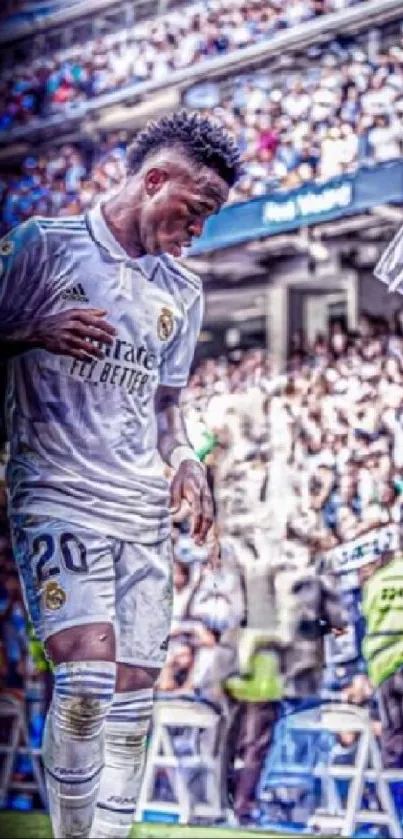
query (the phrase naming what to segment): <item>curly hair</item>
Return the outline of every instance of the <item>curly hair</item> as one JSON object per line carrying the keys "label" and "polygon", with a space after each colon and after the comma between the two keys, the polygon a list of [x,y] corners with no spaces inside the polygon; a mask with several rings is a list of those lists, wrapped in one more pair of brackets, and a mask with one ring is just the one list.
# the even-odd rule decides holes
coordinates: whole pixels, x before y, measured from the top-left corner
{"label": "curly hair", "polygon": [[215,171],[231,188],[241,176],[240,152],[235,142],[227,131],[207,117],[197,113],[191,113],[183,110],[166,116],[155,122],[149,122],[143,131],[139,133],[134,141],[127,150],[127,170],[130,175],[138,172],[148,155],[166,147],[176,146],[183,150],[194,162],[208,167]]}

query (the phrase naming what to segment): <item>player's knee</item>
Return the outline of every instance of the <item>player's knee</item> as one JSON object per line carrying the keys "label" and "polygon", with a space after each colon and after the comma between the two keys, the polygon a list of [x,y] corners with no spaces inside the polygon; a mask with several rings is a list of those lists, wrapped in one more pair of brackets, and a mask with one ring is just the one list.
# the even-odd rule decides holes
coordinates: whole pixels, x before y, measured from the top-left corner
{"label": "player's knee", "polygon": [[[95,696],[87,694],[84,691],[78,696],[61,699],[59,696],[58,711],[58,717],[61,729],[74,738],[88,738],[99,732],[106,717],[109,708]],[[109,707],[112,701],[112,696],[109,701]]]}
{"label": "player's knee", "polygon": [[90,738],[99,734],[112,704],[115,690],[116,674],[116,664],[109,662],[90,661],[86,662],[64,664],[58,665],[55,669],[55,681],[52,705],[52,712],[59,729],[75,739],[81,739]]}
{"label": "player's knee", "polygon": [[117,692],[122,692],[144,690],[152,690],[161,672],[160,668],[145,668],[119,663],[117,665],[116,688]]}
{"label": "player's knee", "polygon": [[46,653],[54,665],[67,662],[94,661],[115,661],[115,636],[113,627],[109,622],[72,627],[54,634],[46,641]]}

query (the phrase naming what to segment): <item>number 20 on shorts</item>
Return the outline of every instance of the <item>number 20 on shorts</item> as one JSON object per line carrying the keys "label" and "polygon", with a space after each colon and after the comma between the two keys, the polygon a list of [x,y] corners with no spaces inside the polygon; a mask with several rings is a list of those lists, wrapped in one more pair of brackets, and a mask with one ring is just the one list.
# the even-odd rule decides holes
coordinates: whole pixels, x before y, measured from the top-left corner
{"label": "number 20 on shorts", "polygon": [[36,566],[36,572],[38,585],[40,586],[50,578],[60,574],[60,567],[56,562],[56,556],[59,555],[65,569],[68,572],[76,574],[83,574],[88,573],[88,567],[86,547],[74,534],[66,532],[57,537],[47,533],[35,537],[32,544],[34,558],[41,554]]}

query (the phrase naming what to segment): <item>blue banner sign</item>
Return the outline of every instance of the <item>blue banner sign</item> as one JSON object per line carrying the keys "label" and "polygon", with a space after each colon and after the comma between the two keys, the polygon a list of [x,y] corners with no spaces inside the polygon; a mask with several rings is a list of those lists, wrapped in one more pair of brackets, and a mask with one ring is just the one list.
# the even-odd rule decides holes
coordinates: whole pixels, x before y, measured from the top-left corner
{"label": "blue banner sign", "polygon": [[312,225],[363,212],[377,205],[387,203],[403,203],[403,160],[396,161],[358,170],[353,174],[335,178],[325,183],[317,184],[313,183],[287,192],[278,192],[257,198],[247,202],[226,207],[220,214],[209,219],[203,235],[190,251],[191,255],[216,250],[249,241],[258,238],[282,233],[298,228],[302,225]]}
{"label": "blue banner sign", "polygon": [[311,218],[350,207],[353,203],[353,181],[348,182],[314,191],[308,190],[284,200],[267,200],[263,206],[263,221],[270,225],[279,225],[299,220],[303,222]]}

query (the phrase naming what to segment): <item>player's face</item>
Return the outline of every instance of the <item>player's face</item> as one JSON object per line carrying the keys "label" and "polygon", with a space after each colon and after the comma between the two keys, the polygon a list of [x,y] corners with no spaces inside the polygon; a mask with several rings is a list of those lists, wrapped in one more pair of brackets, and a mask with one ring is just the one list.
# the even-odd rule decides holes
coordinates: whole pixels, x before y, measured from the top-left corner
{"label": "player's face", "polygon": [[146,198],[141,212],[140,227],[141,241],[145,251],[150,254],[168,253],[175,257],[181,256],[182,249],[190,246],[193,240],[201,235],[207,218],[218,212],[227,199],[229,190],[227,185],[219,176],[207,169],[193,173],[189,171],[171,173],[165,170],[153,169],[148,174],[148,183],[146,180]]}

